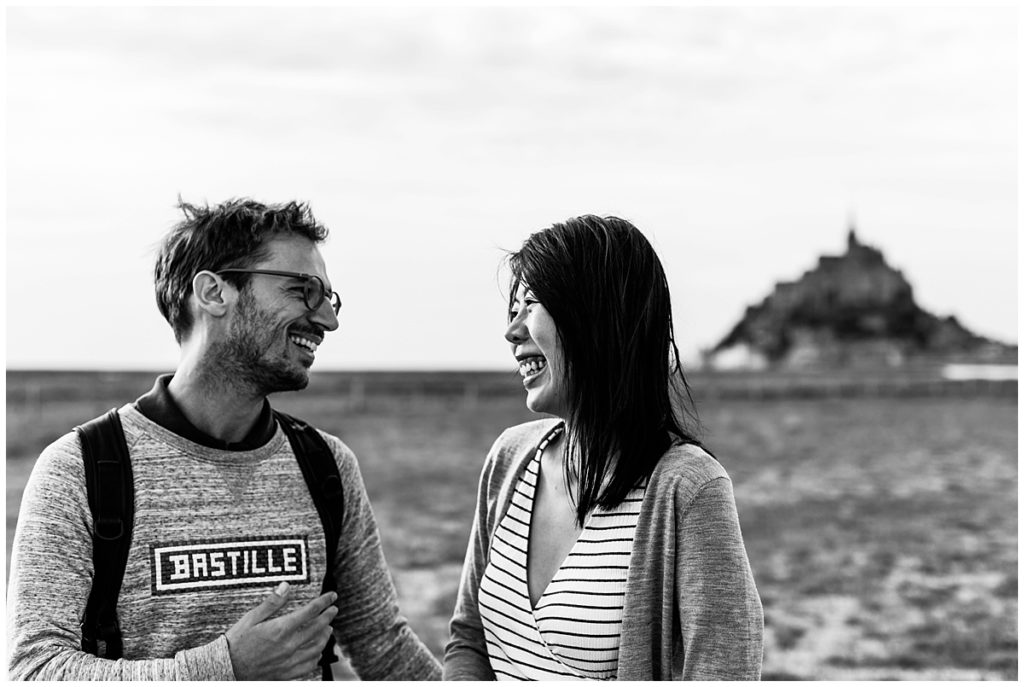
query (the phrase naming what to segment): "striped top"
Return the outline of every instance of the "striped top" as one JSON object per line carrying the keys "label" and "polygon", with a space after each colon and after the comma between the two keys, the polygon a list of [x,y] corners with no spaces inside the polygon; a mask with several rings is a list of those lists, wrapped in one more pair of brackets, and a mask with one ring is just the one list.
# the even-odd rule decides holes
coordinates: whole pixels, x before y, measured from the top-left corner
{"label": "striped top", "polygon": [[478,603],[492,669],[499,680],[531,680],[614,679],[617,668],[623,603],[634,534],[645,488],[634,488],[623,503],[611,510],[598,508],[587,517],[578,539],[533,609],[527,587],[527,550],[532,508],[542,452],[565,426],[560,424],[543,439],[515,488],[510,507],[495,530],[488,563],[480,583]]}

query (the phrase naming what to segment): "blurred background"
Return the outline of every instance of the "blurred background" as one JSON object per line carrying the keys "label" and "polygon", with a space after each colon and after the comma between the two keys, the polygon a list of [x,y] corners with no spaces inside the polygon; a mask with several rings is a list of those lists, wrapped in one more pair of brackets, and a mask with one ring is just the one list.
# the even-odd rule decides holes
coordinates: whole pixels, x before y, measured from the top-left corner
{"label": "blurred background", "polygon": [[76,424],[142,394],[178,360],[173,337],[154,306],[151,272],[156,243],[178,219],[177,198],[198,204],[246,195],[267,202],[302,199],[333,232],[323,251],[334,287],[342,293],[341,327],[321,345],[309,389],[274,402],[344,439],[358,454],[405,613],[434,652],[443,650],[484,454],[503,428],[531,418],[505,341],[504,255],[532,232],[584,212],[632,220],[653,241],[672,288],[677,339],[708,443],[733,478],[743,532],[766,613],[766,679],[1018,679],[1017,472],[1017,173],[1018,18],[1016,8],[812,7],[222,7],[6,7],[6,432],[7,554],[26,478],[39,451]]}

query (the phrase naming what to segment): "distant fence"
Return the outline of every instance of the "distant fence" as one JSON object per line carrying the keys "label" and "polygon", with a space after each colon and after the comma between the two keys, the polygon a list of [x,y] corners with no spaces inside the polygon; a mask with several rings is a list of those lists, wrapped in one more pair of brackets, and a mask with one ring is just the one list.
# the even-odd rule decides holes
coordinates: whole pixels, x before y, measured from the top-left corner
{"label": "distant fence", "polygon": [[936,378],[895,377],[891,378],[870,377],[861,379],[796,379],[774,378],[766,379],[748,378],[739,380],[695,378],[691,384],[696,399],[729,399],[752,400],[787,399],[815,399],[877,397],[911,398],[916,397],[974,397],[978,396],[1017,397],[1018,387],[1016,380],[997,380],[975,379],[955,380]]}
{"label": "distant fence", "polygon": [[[697,372],[686,375],[696,401],[716,400],[831,399],[882,397],[1017,397],[1017,379],[948,379],[929,371],[876,371],[869,373],[806,374]],[[519,376],[512,372],[413,372],[334,371],[313,373],[309,387],[301,394],[333,398],[356,410],[381,401],[439,399],[468,406],[491,399],[522,397],[523,390]],[[34,410],[49,404],[87,400],[115,405],[133,400],[150,389],[157,373],[70,371],[66,372],[8,371],[6,394],[8,409]]]}
{"label": "distant fence", "polygon": [[[695,399],[763,400],[874,397],[961,397],[982,396],[1017,397],[1017,379],[946,379],[930,371],[898,371],[890,374],[875,372],[868,374],[847,373],[826,375],[767,373],[718,373],[700,372],[687,374],[687,380]],[[307,393],[348,398],[357,405],[376,399],[397,397],[414,399],[437,398],[463,401],[470,404],[494,398],[518,398],[524,395],[521,379],[517,373],[471,372],[328,372],[313,376]]]}

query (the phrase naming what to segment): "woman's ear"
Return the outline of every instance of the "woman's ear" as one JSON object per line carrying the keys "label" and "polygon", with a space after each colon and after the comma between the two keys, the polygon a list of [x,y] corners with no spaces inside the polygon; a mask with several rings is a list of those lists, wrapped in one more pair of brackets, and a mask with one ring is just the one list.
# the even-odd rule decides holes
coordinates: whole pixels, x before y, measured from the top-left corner
{"label": "woman's ear", "polygon": [[219,318],[226,315],[230,305],[237,298],[237,289],[218,275],[208,270],[197,272],[192,281],[192,285],[197,307],[202,311],[213,317]]}

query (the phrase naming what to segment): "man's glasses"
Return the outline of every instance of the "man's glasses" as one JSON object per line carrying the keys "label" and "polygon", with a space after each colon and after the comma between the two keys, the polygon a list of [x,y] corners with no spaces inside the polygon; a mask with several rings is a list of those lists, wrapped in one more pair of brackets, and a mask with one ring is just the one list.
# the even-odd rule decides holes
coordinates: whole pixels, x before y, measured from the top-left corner
{"label": "man's glasses", "polygon": [[340,312],[341,302],[338,292],[328,290],[320,277],[314,275],[284,271],[270,270],[230,268],[218,271],[217,274],[237,273],[260,274],[290,278],[301,280],[303,284],[303,296],[305,304],[309,310],[314,311],[318,310],[325,299],[329,300],[335,314]]}

